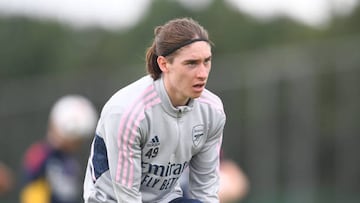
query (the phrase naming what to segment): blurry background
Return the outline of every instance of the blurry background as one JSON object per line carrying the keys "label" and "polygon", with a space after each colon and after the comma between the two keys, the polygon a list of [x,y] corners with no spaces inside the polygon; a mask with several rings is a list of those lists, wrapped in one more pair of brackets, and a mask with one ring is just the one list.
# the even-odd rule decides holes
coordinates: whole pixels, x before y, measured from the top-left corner
{"label": "blurry background", "polygon": [[[199,0],[195,1],[185,0],[97,1],[43,0],[0,0],[0,127],[1,131],[0,150],[0,160],[12,168],[17,182],[12,192],[0,198],[0,202],[18,202],[19,170],[23,153],[32,142],[45,136],[49,109],[55,100],[64,94],[77,93],[87,96],[96,104],[99,111],[111,95],[120,88],[145,74],[144,55],[153,38],[153,28],[175,17],[191,16],[209,30],[211,39],[215,42],[212,74],[207,87],[223,98],[228,120],[223,145],[225,155],[237,162],[248,176],[250,183],[250,192],[242,202],[249,203],[360,203],[360,88],[360,6],[357,0]],[[85,169],[89,148],[87,144],[79,154]]]}

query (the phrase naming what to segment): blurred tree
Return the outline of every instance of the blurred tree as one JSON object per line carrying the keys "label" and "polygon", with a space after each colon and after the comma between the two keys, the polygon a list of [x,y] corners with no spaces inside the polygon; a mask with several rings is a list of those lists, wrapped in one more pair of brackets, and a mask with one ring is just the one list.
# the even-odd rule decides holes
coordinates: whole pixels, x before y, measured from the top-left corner
{"label": "blurred tree", "polygon": [[215,1],[207,8],[197,11],[184,8],[176,1],[155,0],[151,8],[140,23],[131,30],[108,31],[95,28],[91,28],[75,30],[67,26],[55,22],[35,21],[20,17],[0,18],[0,42],[4,48],[0,50],[0,79],[10,78],[41,74],[92,71],[116,71],[130,64],[144,65],[144,56],[145,50],[153,36],[153,28],[171,18],[189,16],[201,22],[208,29],[212,39],[216,45],[214,51],[217,55],[258,49],[276,44],[301,43],[305,41],[329,37],[345,35],[354,35],[360,31],[357,25],[360,15],[359,6],[351,16],[336,17],[330,27],[326,29],[316,29],[294,22],[287,18],[280,18],[267,22],[260,22],[243,14],[226,4],[224,0]]}

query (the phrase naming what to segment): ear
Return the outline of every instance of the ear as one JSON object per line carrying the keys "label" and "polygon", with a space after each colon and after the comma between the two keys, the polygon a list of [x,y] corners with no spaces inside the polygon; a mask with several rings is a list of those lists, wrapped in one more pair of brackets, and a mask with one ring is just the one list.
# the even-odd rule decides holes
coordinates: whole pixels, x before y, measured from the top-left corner
{"label": "ear", "polygon": [[157,58],[157,62],[159,66],[159,68],[160,68],[162,72],[166,72],[168,71],[167,64],[167,59],[163,56],[158,56]]}

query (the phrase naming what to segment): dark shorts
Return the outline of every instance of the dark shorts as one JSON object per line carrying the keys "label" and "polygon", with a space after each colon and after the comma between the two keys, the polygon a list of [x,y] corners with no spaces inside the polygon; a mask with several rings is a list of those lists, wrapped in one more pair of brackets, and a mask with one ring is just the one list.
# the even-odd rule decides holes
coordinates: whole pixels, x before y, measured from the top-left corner
{"label": "dark shorts", "polygon": [[180,198],[177,198],[169,202],[170,203],[203,203],[200,201],[195,199],[191,199],[182,197],[178,197]]}

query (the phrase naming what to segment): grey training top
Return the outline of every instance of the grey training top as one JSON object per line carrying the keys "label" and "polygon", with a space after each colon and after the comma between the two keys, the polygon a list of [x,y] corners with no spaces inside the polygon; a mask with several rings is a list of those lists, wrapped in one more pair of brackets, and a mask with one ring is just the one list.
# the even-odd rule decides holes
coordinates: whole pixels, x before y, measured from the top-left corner
{"label": "grey training top", "polygon": [[202,201],[214,203],[219,202],[217,193],[219,186],[219,155],[222,139],[222,134],[226,119],[221,100],[216,95],[205,89],[200,97],[192,100],[186,106],[174,107],[171,103],[164,86],[162,78],[154,81],[150,76],[145,76],[115,93],[104,106],[96,130],[96,134],[91,147],[84,185],[84,196],[85,202],[128,202],[133,203],[142,202],[146,203],[161,202],[168,202],[183,195],[178,180],[185,168],[189,167],[189,186],[192,197]]}

